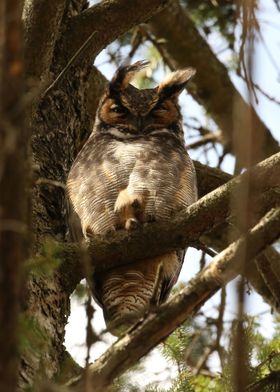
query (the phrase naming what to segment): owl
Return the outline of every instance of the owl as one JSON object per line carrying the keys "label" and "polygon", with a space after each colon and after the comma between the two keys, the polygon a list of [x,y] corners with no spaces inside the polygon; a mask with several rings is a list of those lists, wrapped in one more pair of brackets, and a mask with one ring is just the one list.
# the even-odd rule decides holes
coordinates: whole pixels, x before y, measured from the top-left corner
{"label": "owl", "polygon": [[[134,230],[145,223],[155,221],[168,221],[175,212],[190,205],[197,200],[196,176],[193,164],[185,149],[181,115],[178,103],[178,98],[195,71],[191,68],[176,71],[167,76],[157,87],[149,89],[138,89],[130,83],[135,74],[148,64],[144,61],[139,61],[131,65],[120,67],[110,81],[97,111],[95,123],[92,133],[78,155],[70,171],[67,182],[67,191],[71,208],[70,231],[76,240],[88,240],[96,234],[103,235],[116,230]],[[118,336],[138,321],[149,309],[152,303],[157,305],[165,301],[177,279],[183,262],[184,251],[173,252],[121,266],[93,275],[93,296],[103,309],[104,317],[109,331]]]}

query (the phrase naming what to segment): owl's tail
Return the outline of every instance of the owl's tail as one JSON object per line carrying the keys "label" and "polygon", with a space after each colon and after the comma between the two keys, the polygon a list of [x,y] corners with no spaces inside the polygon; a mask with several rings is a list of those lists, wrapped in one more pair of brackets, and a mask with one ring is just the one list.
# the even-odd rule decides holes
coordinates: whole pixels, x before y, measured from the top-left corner
{"label": "owl's tail", "polygon": [[179,274],[177,272],[180,267],[177,252],[171,253],[110,270],[101,276],[95,277],[98,282],[98,297],[103,307],[104,315],[108,330],[114,335],[119,336],[123,334],[125,330],[131,327],[136,323],[148,312],[151,305],[158,305],[166,299],[172,287],[177,280],[173,278]]}

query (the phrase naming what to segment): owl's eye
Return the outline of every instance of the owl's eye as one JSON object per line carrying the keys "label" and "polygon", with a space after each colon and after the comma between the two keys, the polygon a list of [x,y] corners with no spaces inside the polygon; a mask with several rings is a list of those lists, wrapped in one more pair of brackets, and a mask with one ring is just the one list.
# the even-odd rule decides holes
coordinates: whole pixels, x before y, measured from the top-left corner
{"label": "owl's eye", "polygon": [[152,111],[154,112],[161,111],[166,111],[168,110],[164,104],[163,103],[159,103],[161,104],[158,104],[154,107]]}
{"label": "owl's eye", "polygon": [[111,111],[115,113],[121,114],[125,114],[127,111],[127,109],[120,105],[114,105],[110,108],[110,112]]}

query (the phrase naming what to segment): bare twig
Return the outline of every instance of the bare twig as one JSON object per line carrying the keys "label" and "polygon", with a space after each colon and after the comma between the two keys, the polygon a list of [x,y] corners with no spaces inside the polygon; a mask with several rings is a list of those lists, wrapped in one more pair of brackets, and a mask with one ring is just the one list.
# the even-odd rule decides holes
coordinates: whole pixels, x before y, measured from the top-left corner
{"label": "bare twig", "polygon": [[186,148],[189,149],[194,149],[202,146],[209,143],[217,142],[221,142],[221,132],[210,132],[202,137],[202,138],[192,143],[186,145]]}
{"label": "bare twig", "polygon": [[65,75],[70,68],[75,62],[83,53],[87,48],[89,44],[90,44],[96,33],[96,31],[93,31],[83,44],[81,46],[74,54],[68,62],[67,64],[62,70],[56,78],[46,90],[44,91],[43,96],[47,95],[59,82]]}
{"label": "bare twig", "polygon": [[200,373],[203,368],[209,357],[213,352],[215,350],[214,346],[210,346],[206,347],[202,355],[199,359],[198,363],[197,363],[195,368],[192,369],[192,374],[196,376],[196,375],[200,374]]}
{"label": "bare twig", "polygon": [[219,356],[222,369],[224,366],[224,351],[221,345],[221,339],[223,332],[224,320],[224,316],[226,304],[226,288],[222,286],[221,293],[221,299],[219,307],[219,312],[218,317],[216,321],[217,333],[215,346]]}
{"label": "bare twig", "polygon": [[66,189],[66,185],[63,183],[59,181],[49,179],[45,178],[39,178],[36,180],[36,184],[41,185],[46,185],[56,187],[62,188],[64,190]]}
{"label": "bare twig", "polygon": [[161,56],[162,59],[165,65],[172,71],[173,71],[177,68],[176,67],[174,63],[166,51],[164,46],[163,44],[163,40],[159,40],[154,37],[145,26],[141,25],[140,27],[139,25],[139,29],[142,33],[147,39],[149,41],[150,41],[157,50]]}
{"label": "bare twig", "polygon": [[[272,102],[276,103],[276,104],[280,105],[280,100],[279,100],[266,92],[255,82],[252,81],[252,84],[256,90],[257,90],[265,97]],[[243,76],[242,75],[238,75],[242,78],[243,80]]]}
{"label": "bare twig", "polygon": [[130,46],[131,44],[131,49],[128,55],[128,59],[130,59],[131,60],[137,51],[139,47],[140,47],[142,43],[143,37],[139,29],[140,28],[135,28],[132,36]]}
{"label": "bare twig", "polygon": [[192,247],[194,247],[196,249],[200,250],[205,254],[207,254],[212,257],[214,257],[218,254],[216,252],[208,247],[200,241],[195,242],[197,243],[192,243]]}

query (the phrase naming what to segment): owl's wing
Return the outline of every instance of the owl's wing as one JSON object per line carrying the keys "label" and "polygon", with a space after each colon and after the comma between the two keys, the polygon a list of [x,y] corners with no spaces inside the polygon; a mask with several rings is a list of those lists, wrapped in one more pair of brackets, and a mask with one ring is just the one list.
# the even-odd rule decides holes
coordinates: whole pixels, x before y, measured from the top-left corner
{"label": "owl's wing", "polygon": [[84,237],[82,231],[81,223],[80,219],[78,215],[75,211],[68,197],[66,199],[66,215],[68,223],[69,233],[69,238],[71,242],[80,242]]}

